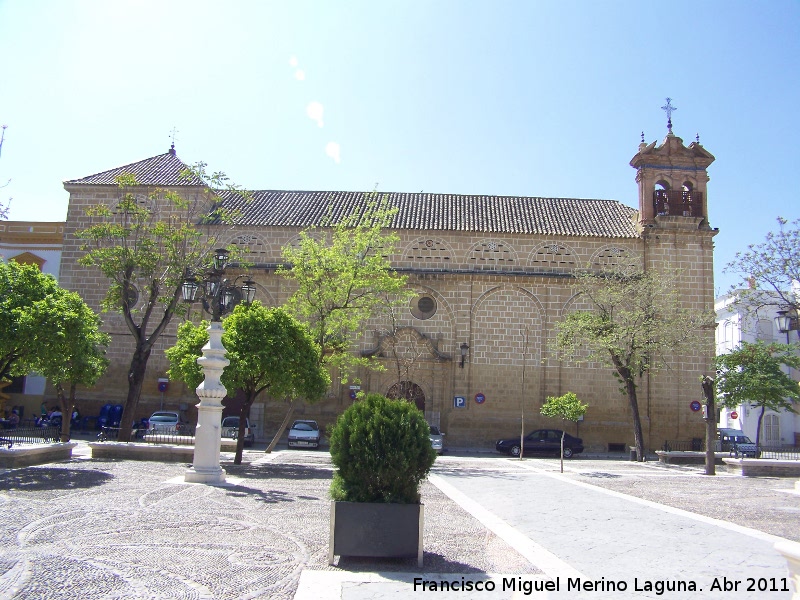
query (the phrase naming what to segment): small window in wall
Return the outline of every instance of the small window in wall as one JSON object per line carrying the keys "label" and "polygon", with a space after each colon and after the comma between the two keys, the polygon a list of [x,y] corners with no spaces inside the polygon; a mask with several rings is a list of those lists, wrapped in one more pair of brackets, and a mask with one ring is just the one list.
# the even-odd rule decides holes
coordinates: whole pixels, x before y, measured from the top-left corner
{"label": "small window in wall", "polygon": [[425,320],[429,319],[435,315],[437,311],[437,302],[430,294],[422,294],[412,299],[410,303],[410,311],[414,317],[421,320]]}

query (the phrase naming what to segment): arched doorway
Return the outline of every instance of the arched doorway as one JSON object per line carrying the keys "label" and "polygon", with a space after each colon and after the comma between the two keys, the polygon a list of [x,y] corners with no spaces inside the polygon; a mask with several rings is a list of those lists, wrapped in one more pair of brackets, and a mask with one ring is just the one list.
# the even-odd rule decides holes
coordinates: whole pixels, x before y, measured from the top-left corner
{"label": "arched doorway", "polygon": [[425,394],[421,387],[411,381],[403,381],[394,384],[390,387],[386,395],[389,399],[405,399],[415,404],[420,411],[425,412]]}

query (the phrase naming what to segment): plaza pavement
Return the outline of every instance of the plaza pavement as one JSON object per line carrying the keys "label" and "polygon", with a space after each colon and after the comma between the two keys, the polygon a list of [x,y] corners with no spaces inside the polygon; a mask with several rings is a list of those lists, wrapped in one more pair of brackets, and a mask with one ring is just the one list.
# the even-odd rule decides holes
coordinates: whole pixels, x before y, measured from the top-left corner
{"label": "plaza pavement", "polygon": [[[772,546],[781,538],[800,541],[800,498],[791,479],[734,477],[720,469],[717,478],[703,476],[700,469],[584,457],[567,462],[562,476],[556,459],[515,460],[492,454],[454,452],[439,459],[423,489],[425,508],[424,567],[418,570],[415,560],[372,560],[341,557],[328,566],[330,455],[311,451],[246,452],[243,466],[231,465],[231,454],[222,454],[229,485],[217,487],[183,484],[184,464],[89,459],[87,446],[80,444],[72,461],[0,472],[0,497],[4,526],[0,531],[0,598],[223,598],[382,600],[408,598],[738,598],[790,599],[792,591],[782,591],[787,564]],[[439,592],[442,580],[495,590]],[[777,591],[746,591],[747,579],[775,581]],[[697,590],[658,593],[661,580]],[[710,590],[716,578],[720,588],[740,582],[737,590]],[[532,591],[537,586],[559,586],[558,591]],[[414,578],[428,582],[424,592]],[[588,581],[601,591],[586,591]]]}

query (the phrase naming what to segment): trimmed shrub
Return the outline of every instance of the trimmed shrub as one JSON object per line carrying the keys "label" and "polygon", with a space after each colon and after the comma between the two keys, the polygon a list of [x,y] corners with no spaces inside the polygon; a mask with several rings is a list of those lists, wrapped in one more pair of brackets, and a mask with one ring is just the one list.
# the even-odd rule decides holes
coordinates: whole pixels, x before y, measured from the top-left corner
{"label": "trimmed shrub", "polygon": [[419,484],[428,473],[436,458],[436,453],[431,447],[429,435],[430,429],[421,411],[413,404],[404,400],[391,400],[379,394],[370,393],[353,404],[339,416],[330,434],[330,453],[336,470],[331,487],[331,496],[336,501],[394,503],[420,503]]}

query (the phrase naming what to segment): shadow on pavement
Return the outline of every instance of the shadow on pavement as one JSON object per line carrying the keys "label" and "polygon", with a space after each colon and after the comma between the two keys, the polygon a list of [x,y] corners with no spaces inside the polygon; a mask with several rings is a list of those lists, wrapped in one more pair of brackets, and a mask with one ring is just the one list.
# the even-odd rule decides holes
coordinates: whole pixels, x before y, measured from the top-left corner
{"label": "shadow on pavement", "polygon": [[234,465],[229,463],[220,464],[230,475],[240,477],[252,479],[326,480],[331,480],[333,472],[331,468],[319,467],[312,465],[284,464],[276,463]]}
{"label": "shadow on pavement", "polygon": [[440,554],[424,552],[423,567],[418,567],[416,558],[395,559],[362,557],[340,556],[336,565],[338,569],[350,572],[380,572],[384,575],[388,572],[415,573],[448,573],[471,574],[482,573],[489,577],[483,570],[461,562],[449,560]]}
{"label": "shadow on pavement", "polygon": [[78,470],[43,467],[28,467],[0,476],[0,487],[7,490],[26,491],[32,492],[46,490],[83,489],[99,486],[115,478],[111,474],[97,470]]}

